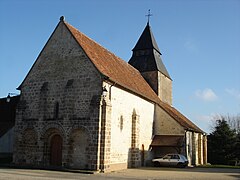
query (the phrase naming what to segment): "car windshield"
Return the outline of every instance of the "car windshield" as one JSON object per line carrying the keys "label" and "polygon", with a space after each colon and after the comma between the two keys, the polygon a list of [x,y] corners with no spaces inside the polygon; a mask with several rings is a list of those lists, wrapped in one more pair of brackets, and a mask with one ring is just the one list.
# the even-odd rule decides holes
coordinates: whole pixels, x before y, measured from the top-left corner
{"label": "car windshield", "polygon": [[162,158],[165,159],[170,159],[171,157],[171,155],[166,155]]}

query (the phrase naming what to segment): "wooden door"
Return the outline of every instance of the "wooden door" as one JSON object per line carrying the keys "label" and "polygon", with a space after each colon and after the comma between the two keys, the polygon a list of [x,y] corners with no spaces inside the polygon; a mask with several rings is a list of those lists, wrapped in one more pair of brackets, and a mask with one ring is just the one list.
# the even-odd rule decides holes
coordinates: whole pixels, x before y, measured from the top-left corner
{"label": "wooden door", "polygon": [[62,164],[62,137],[59,135],[55,135],[51,138],[50,151],[50,165],[59,166],[63,165]]}
{"label": "wooden door", "polygon": [[142,144],[141,158],[141,166],[144,166],[145,156],[144,158],[145,155],[144,144]]}

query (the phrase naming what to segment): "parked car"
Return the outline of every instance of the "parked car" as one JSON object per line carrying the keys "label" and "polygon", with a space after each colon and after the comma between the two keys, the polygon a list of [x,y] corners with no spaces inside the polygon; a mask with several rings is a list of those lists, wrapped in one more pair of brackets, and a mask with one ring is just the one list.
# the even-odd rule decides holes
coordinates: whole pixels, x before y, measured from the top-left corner
{"label": "parked car", "polygon": [[158,158],[152,159],[152,161],[154,164],[154,166],[171,166],[182,167],[186,167],[188,165],[188,161],[186,157],[184,155],[178,154],[168,154],[161,158]]}

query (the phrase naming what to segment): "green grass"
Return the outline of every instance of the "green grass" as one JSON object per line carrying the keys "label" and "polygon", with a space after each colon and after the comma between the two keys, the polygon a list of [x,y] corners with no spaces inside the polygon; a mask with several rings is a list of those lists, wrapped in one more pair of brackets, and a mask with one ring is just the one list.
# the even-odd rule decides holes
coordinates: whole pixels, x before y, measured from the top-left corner
{"label": "green grass", "polygon": [[196,167],[205,168],[227,168],[240,169],[240,166],[236,166],[224,165],[201,165]]}

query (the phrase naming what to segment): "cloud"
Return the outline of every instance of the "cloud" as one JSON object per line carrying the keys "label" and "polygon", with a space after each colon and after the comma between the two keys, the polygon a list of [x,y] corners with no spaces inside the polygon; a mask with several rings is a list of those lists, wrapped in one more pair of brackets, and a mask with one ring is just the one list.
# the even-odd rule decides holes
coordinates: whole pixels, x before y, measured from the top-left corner
{"label": "cloud", "polygon": [[226,92],[230,95],[238,99],[239,101],[240,99],[240,90],[239,90],[232,88],[230,89],[225,89]]}
{"label": "cloud", "polygon": [[203,130],[208,133],[212,132],[214,129],[216,122],[216,120],[221,118],[221,115],[218,113],[211,113],[207,115],[199,115],[201,114],[195,115],[195,119],[197,120],[197,124],[200,125],[202,125],[198,127],[204,128],[201,130]]}
{"label": "cloud", "polygon": [[214,101],[218,99],[217,95],[216,95],[212,89],[207,88],[203,90],[196,90],[195,92],[195,96],[200,99],[204,101],[209,101],[207,102],[211,101]]}
{"label": "cloud", "polygon": [[185,41],[184,44],[185,49],[186,49],[191,52],[195,52],[194,53],[198,52],[198,48],[195,42],[193,41],[195,40],[189,39]]}
{"label": "cloud", "polygon": [[211,120],[212,119],[212,115],[197,115],[196,117],[198,120],[207,122]]}
{"label": "cloud", "polygon": [[207,115],[196,115],[196,118],[201,121],[209,122],[215,120],[213,119],[217,119],[221,118],[221,115],[218,113],[211,113]]}

